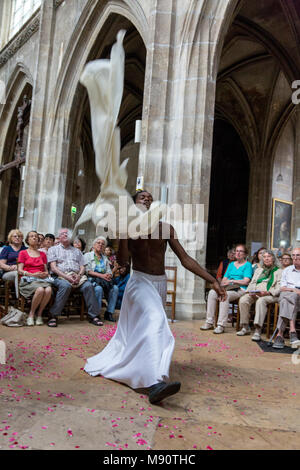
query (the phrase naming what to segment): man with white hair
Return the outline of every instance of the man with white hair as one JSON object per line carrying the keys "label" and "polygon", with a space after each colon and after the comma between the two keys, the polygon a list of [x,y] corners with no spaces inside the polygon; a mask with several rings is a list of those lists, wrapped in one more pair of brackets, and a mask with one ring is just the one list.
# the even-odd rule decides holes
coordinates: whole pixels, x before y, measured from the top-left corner
{"label": "man with white hair", "polygon": [[83,255],[79,249],[71,246],[71,231],[65,228],[61,228],[58,235],[59,240],[59,244],[49,248],[47,256],[51,270],[55,278],[54,285],[57,289],[56,297],[50,311],[51,317],[48,323],[49,327],[57,327],[57,317],[61,314],[71,292],[73,288],[77,288],[83,294],[88,311],[89,321],[96,326],[102,326],[103,324],[99,318],[99,307],[92,284],[88,281],[85,275],[85,264]]}
{"label": "man with white hair", "polygon": [[300,341],[297,336],[295,325],[297,314],[300,309],[300,247],[296,247],[292,252],[292,256],[293,264],[284,269],[282,273],[281,282],[280,305],[280,311],[277,326],[279,332],[273,344],[273,348],[279,349],[283,349],[285,345],[283,336],[286,327],[289,323],[290,329],[290,343],[293,348],[296,348],[300,346]]}

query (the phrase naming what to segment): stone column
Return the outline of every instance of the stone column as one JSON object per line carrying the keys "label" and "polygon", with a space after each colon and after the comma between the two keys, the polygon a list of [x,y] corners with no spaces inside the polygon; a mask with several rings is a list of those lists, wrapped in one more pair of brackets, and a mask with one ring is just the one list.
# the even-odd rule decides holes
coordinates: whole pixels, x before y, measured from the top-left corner
{"label": "stone column", "polygon": [[[151,32],[147,46],[147,59],[142,137],[139,165],[139,174],[145,177],[145,188],[152,192],[155,198],[160,198],[160,183],[166,184],[169,189],[167,204],[201,204],[204,210],[203,225],[204,240],[201,249],[189,253],[204,267],[205,261],[210,179],[212,138],[213,128],[216,78],[217,68],[214,67],[219,28],[223,22],[224,11],[230,2],[207,2],[200,0],[196,2],[177,2],[173,0],[158,0],[154,3],[151,13]],[[204,316],[206,308],[204,296],[204,282],[183,268],[173,254],[168,250],[166,262],[178,265],[178,281],[176,313],[178,318],[200,318]]]}
{"label": "stone column", "polygon": [[[40,24],[37,59],[33,90],[31,113],[27,152],[26,157],[26,166],[24,186],[24,194],[22,204],[24,207],[24,217],[20,219],[20,228],[24,233],[33,228],[43,231],[44,227],[39,227],[38,198],[43,195],[40,195],[41,170],[43,159],[48,157],[44,152],[45,136],[47,127],[47,108],[48,88],[52,54],[53,27],[55,10],[53,0],[43,0],[40,12]],[[49,213],[48,220],[50,222]]]}
{"label": "stone column", "polygon": [[247,229],[247,238],[246,243],[249,249],[251,248],[251,242],[261,242],[262,246],[269,247],[270,245],[271,222],[272,202],[272,171],[270,171],[271,164],[270,163],[271,159],[269,154],[261,152],[252,159],[250,161],[250,174],[249,187],[248,206]]}
{"label": "stone column", "polygon": [[296,123],[295,128],[295,142],[294,165],[294,179],[293,192],[294,212],[293,221],[292,228],[293,226],[292,239],[292,247],[300,246],[300,241],[297,241],[297,229],[300,228],[300,129],[300,110],[298,105],[296,114],[295,119]]}

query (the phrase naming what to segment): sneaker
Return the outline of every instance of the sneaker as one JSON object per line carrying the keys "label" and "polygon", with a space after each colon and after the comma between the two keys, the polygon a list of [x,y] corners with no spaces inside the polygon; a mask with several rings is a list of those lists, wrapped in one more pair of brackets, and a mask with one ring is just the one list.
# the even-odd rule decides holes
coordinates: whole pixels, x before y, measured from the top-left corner
{"label": "sneaker", "polygon": [[34,326],[34,318],[32,317],[28,317],[26,322],[27,326]]}
{"label": "sneaker", "polygon": [[248,326],[244,327],[242,327],[242,329],[236,333],[236,335],[241,336],[249,335],[251,331],[250,327]]}
{"label": "sneaker", "polygon": [[297,333],[295,332],[291,332],[290,335],[290,344],[293,349],[297,349],[300,345],[300,341],[297,336]]}
{"label": "sneaker", "polygon": [[279,336],[278,335],[275,339],[274,343],[273,343],[272,347],[276,349],[283,349],[285,347],[285,343],[283,337]]}
{"label": "sneaker", "polygon": [[181,384],[180,382],[174,382],[168,383],[164,382],[160,382],[151,386],[149,389],[149,400],[151,404],[155,404],[160,402],[167,397],[172,395],[176,393],[180,390]]}
{"label": "sneaker", "polygon": [[202,330],[210,330],[214,328],[215,327],[211,324],[207,322],[204,322],[206,323],[199,328]]}
{"label": "sneaker", "polygon": [[251,339],[253,340],[251,341],[260,341],[261,339],[261,334],[257,331],[255,331],[255,332]]}
{"label": "sneaker", "polygon": [[219,325],[214,329],[213,333],[216,334],[221,334],[225,332],[225,330],[223,326]]}
{"label": "sneaker", "polygon": [[43,319],[41,317],[37,317],[35,324],[38,326],[40,326],[44,324]]}

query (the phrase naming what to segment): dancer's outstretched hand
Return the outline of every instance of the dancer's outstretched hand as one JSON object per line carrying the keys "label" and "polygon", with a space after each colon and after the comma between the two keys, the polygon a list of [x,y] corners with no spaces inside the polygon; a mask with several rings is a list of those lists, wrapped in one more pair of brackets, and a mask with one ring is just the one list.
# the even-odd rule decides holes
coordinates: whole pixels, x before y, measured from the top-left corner
{"label": "dancer's outstretched hand", "polygon": [[227,299],[227,295],[226,290],[217,282],[219,281],[215,281],[213,284],[213,288],[216,292],[218,295],[218,300],[223,301],[225,301]]}

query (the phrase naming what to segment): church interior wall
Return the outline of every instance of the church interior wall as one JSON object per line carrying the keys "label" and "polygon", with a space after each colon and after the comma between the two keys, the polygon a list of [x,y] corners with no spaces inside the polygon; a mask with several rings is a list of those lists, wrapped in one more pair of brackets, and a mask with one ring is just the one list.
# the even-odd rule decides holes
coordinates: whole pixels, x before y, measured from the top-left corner
{"label": "church interior wall", "polygon": [[[293,121],[289,120],[283,132],[276,148],[273,166],[272,179],[272,198],[276,198],[287,201],[292,202],[293,200],[294,158],[295,160],[295,133]],[[282,179],[277,177],[282,176]]]}
{"label": "church interior wall", "polygon": [[[290,100],[290,82],[298,70],[298,51],[293,45],[295,41],[285,23],[284,9],[271,8],[275,0],[268,0],[264,3],[233,0],[220,1],[128,0],[77,0],[59,1],[45,0],[48,10],[44,11],[44,21],[51,17],[52,30],[45,35],[44,29],[35,31],[0,68],[0,74],[4,74],[6,82],[10,79],[17,63],[25,63],[32,78],[34,100],[45,100],[38,105],[45,110],[41,128],[32,123],[28,139],[39,138],[41,147],[31,147],[36,153],[38,171],[34,177],[32,172],[26,176],[27,189],[40,174],[37,198],[29,200],[30,206],[23,222],[24,229],[32,228],[34,209],[39,211],[37,230],[42,231],[56,231],[61,224],[73,225],[70,206],[75,203],[80,210],[97,195],[99,186],[93,170],[91,145],[87,122],[88,110],[86,93],[79,83],[80,74],[86,61],[108,55],[118,29],[131,23],[136,29],[146,52],[140,68],[132,59],[128,71],[130,78],[136,72],[143,86],[130,90],[135,93],[136,101],[125,96],[120,121],[121,129],[126,129],[120,159],[129,158],[128,190],[134,193],[136,176],[144,176],[145,185],[157,199],[162,195],[162,187],[168,187],[167,202],[199,203],[204,205],[204,232],[208,232],[209,194],[211,180],[213,130],[215,117],[221,117],[235,128],[246,150],[250,165],[249,197],[246,241],[250,245],[252,240],[268,243],[270,234],[272,198],[277,197],[286,200],[293,200],[296,130],[288,104]],[[178,265],[178,315],[197,318],[205,308],[204,283],[184,272],[172,254],[167,252],[168,263]],[[42,98],[36,86],[36,66],[38,59],[40,37],[45,41],[50,38],[49,53],[51,57],[41,65],[45,70],[46,83]],[[142,119],[141,144],[134,144],[131,125],[136,119]],[[195,256],[205,266],[206,240]],[[282,160],[282,183],[275,182]],[[93,226],[85,228],[88,239],[92,239]],[[275,23],[263,21],[269,14]],[[128,117],[125,111],[128,104],[131,108]],[[0,162],[4,159],[0,143]],[[273,29],[277,21],[281,28]],[[282,33],[282,44],[278,30]]]}

